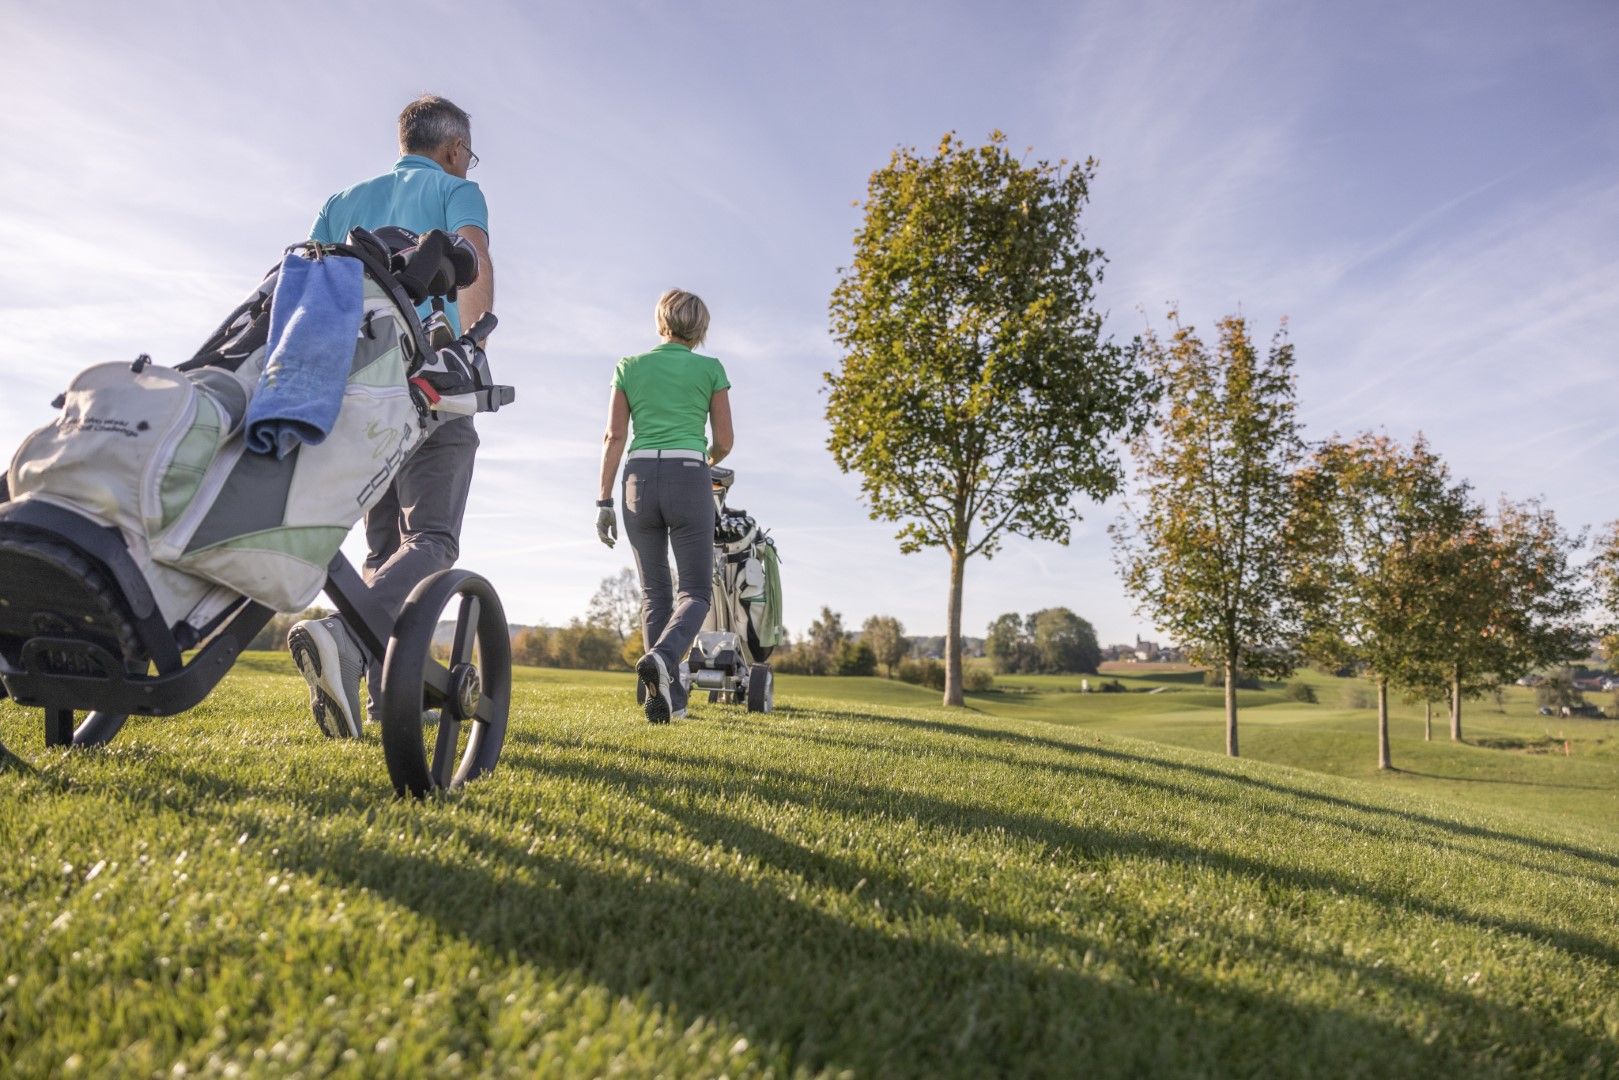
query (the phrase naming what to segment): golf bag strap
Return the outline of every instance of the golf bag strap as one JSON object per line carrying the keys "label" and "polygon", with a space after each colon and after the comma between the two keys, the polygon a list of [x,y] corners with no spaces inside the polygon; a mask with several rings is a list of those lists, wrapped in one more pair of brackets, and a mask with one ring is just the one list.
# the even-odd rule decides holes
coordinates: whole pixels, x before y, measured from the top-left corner
{"label": "golf bag strap", "polygon": [[[188,371],[203,367],[220,367],[233,371],[240,367],[240,362],[268,340],[270,302],[273,295],[273,289],[269,292],[256,292],[232,311],[191,358],[177,365],[176,370]],[[279,266],[266,275],[265,280],[278,276]],[[247,319],[245,324],[237,325],[245,315]],[[224,351],[228,347],[232,347],[229,355]]]}
{"label": "golf bag strap", "polygon": [[[177,370],[186,371],[207,366],[218,366],[234,370],[245,357],[268,341],[270,308],[274,290],[251,297],[236,308],[191,359],[177,365]],[[306,243],[291,246],[286,250],[313,250],[356,258],[402,314],[416,346],[417,363],[434,354],[414,305],[397,280],[390,266],[369,249],[360,245]],[[245,314],[250,322],[233,337],[232,330]],[[277,276],[279,264],[266,275],[266,280]],[[235,346],[228,357],[222,350],[228,345]]]}
{"label": "golf bag strap", "polygon": [[307,249],[316,245],[322,250],[355,258],[360,261],[368,273],[381,287],[405,318],[406,324],[410,327],[417,353],[416,367],[434,353],[412,300],[397,279],[391,267],[365,246],[344,243],[315,245],[311,242],[293,247]]}

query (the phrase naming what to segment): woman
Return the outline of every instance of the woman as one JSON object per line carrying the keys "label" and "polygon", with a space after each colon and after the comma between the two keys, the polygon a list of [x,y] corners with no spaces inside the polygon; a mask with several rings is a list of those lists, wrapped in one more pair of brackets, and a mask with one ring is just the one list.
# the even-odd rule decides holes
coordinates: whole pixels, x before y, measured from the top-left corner
{"label": "woman", "polygon": [[[642,587],[643,656],[635,666],[649,723],[663,723],[686,716],[687,690],[676,675],[707,615],[711,601],[714,517],[710,469],[728,454],[734,441],[726,372],[718,360],[692,351],[705,340],[710,314],[699,296],[671,288],[657,301],[656,326],[663,343],[648,352],[620,359],[615,372],[601,466],[597,527],[601,542],[612,548],[618,535],[611,489],[632,424],[634,433],[623,475],[624,528],[634,553]],[[675,597],[667,557],[672,546],[680,589]]]}

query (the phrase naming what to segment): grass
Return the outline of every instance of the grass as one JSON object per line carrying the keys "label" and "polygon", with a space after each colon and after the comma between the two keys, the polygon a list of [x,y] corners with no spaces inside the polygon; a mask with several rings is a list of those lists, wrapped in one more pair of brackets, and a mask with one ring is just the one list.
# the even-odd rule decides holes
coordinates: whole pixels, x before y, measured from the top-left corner
{"label": "grass", "polygon": [[[1463,804],[1513,808],[1550,818],[1619,827],[1619,721],[1538,717],[1533,690],[1507,687],[1503,710],[1492,700],[1464,702],[1464,743],[1451,743],[1443,705],[1435,713],[1433,742],[1424,741],[1422,709],[1391,698],[1391,742],[1395,772],[1380,774],[1376,768],[1376,718],[1374,709],[1345,707],[1345,699],[1358,692],[1369,696],[1371,684],[1304,671],[1297,677],[1313,685],[1320,704],[1304,704],[1287,699],[1279,685],[1239,693],[1239,734],[1244,758],[1370,781],[1390,788]],[[1116,672],[1089,678],[1092,687],[1115,677],[1131,691],[1124,694],[1079,694],[1080,676],[1002,676],[994,692],[968,696],[969,705],[985,715],[1039,721],[1224,754],[1223,688],[1202,686],[1201,673],[1158,671],[1133,676]],[[859,699],[858,685],[834,689],[835,696]],[[810,693],[813,685],[782,679],[782,684]],[[886,689],[873,693],[871,700],[891,700]]]}
{"label": "grass", "polygon": [[501,770],[454,796],[417,803],[391,800],[378,743],[332,744],[318,738],[283,657],[250,656],[205,705],[183,720],[136,720],[107,752],[45,751],[37,718],[0,704],[0,730],[18,754],[0,773],[0,1058],[14,1075],[340,1074],[675,1075],[1592,1075],[1619,1071],[1619,841],[1610,827],[1513,807],[1466,804],[1409,786],[1223,758],[1108,730],[1145,724],[1170,693],[1108,696],[1118,716],[1061,714],[1072,694],[991,695],[1009,715],[938,710],[927,693],[873,680],[782,680],[775,715],[698,704],[690,721],[659,729],[639,722],[625,677],[522,670]]}

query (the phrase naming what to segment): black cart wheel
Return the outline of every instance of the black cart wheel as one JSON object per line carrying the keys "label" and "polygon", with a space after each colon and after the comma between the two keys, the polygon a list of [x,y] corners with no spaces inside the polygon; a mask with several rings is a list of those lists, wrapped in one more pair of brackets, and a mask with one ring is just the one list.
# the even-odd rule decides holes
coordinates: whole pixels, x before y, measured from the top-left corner
{"label": "black cart wheel", "polygon": [[[434,790],[451,790],[494,769],[504,743],[511,688],[511,651],[505,614],[497,593],[487,580],[466,570],[447,570],[436,573],[419,584],[408,599],[388,643],[383,672],[380,708],[382,742],[390,777],[398,793],[421,797]],[[441,616],[454,605],[455,625],[447,664],[432,656],[434,632]],[[426,750],[429,740],[432,746],[431,764]]]}
{"label": "black cart wheel", "polygon": [[750,671],[747,693],[747,712],[769,713],[773,711],[773,673],[768,666],[761,664],[754,664]]}

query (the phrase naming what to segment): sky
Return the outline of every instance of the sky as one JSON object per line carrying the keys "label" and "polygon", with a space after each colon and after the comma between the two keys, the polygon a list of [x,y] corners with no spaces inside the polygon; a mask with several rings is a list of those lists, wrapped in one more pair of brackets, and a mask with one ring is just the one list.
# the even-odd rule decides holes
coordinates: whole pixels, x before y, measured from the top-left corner
{"label": "sky", "polygon": [[[840,473],[826,449],[824,374],[839,362],[827,325],[827,298],[850,254],[866,180],[897,146],[933,147],[947,130],[975,143],[996,129],[1037,158],[1098,159],[1084,232],[1109,260],[1098,298],[1118,341],[1164,324],[1171,305],[1198,328],[1239,310],[1262,341],[1288,319],[1308,437],[1379,429],[1404,440],[1419,432],[1483,498],[1542,496],[1571,529],[1619,518],[1619,10],[1612,0],[1435,3],[1157,2],[572,3],[0,3],[8,59],[0,68],[0,232],[13,246],[0,268],[0,447],[51,420],[50,400],[81,367],[147,352],[163,364],[184,361],[290,243],[301,240],[328,194],[392,167],[398,109],[423,90],[447,95],[471,114],[497,279],[494,371],[520,390],[516,406],[486,418],[460,561],[494,581],[514,622],[559,624],[583,612],[598,583],[630,562],[595,539],[593,503],[611,371],[617,358],[652,346],[654,300],[675,284],[702,294],[714,315],[707,349],[728,367],[737,429],[733,499],[773,532],[782,555],[788,627],[800,634],[825,604],[854,626],[873,614],[897,615],[912,634],[944,633],[948,563],[940,550],[901,556],[890,524],[868,520],[856,477]],[[1065,605],[1092,621],[1104,643],[1155,635],[1120,587],[1105,528],[1120,506],[1085,503],[1069,546],[1017,539],[967,569],[963,632],[978,635],[998,613]]]}

